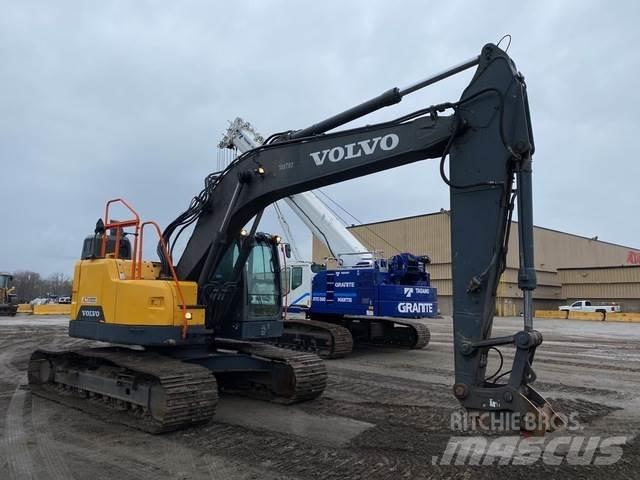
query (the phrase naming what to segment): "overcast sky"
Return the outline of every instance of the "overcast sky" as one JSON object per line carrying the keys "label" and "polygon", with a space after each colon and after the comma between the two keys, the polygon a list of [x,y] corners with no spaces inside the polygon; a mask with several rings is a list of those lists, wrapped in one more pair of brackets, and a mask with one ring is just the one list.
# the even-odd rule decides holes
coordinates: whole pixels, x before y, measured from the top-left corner
{"label": "overcast sky", "polygon": [[[217,166],[217,145],[229,120],[242,115],[264,134],[304,127],[393,87],[405,85],[477,54],[486,42],[496,42],[505,32],[514,36],[509,52],[527,79],[537,151],[535,157],[535,224],[640,248],[640,163],[635,142],[640,127],[637,83],[640,73],[640,2],[631,1],[610,2],[420,1],[224,1],[0,1],[0,9],[0,270],[30,269],[46,274],[59,271],[70,274],[84,237],[91,232],[107,198],[128,198],[143,216],[165,225],[186,207],[191,197],[201,190],[203,177]],[[426,161],[329,187],[323,190],[365,223],[447,209],[449,193],[437,174],[437,161]],[[457,100],[472,74],[467,73],[436,85],[366,119],[367,123],[388,119],[434,103]],[[310,254],[310,235],[290,213],[289,217],[300,248]],[[262,230],[279,230],[272,214],[263,223]]]}

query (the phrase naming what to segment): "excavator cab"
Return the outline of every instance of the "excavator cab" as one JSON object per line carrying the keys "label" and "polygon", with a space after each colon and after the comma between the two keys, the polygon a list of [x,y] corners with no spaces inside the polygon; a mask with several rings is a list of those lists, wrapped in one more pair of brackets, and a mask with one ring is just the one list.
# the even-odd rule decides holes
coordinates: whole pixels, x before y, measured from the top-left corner
{"label": "excavator cab", "polygon": [[[282,300],[281,273],[278,249],[279,237],[263,233],[257,233],[252,236],[244,235],[228,249],[215,271],[211,275],[209,280],[203,288],[202,297],[208,305],[207,326],[223,337],[239,339],[276,338],[282,335]],[[240,265],[243,242],[248,242],[246,260]]]}
{"label": "excavator cab", "polygon": [[12,280],[12,276],[9,274],[4,273],[0,273],[0,291],[5,292],[3,291],[8,290],[9,286],[9,282]]}

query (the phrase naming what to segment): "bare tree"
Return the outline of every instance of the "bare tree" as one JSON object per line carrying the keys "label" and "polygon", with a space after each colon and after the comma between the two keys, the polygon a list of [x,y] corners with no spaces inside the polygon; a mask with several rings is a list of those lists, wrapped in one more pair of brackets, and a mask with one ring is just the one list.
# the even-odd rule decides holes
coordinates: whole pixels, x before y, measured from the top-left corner
{"label": "bare tree", "polygon": [[27,302],[35,298],[44,297],[51,295],[60,296],[71,296],[72,284],[71,279],[66,275],[62,273],[55,273],[44,279],[39,273],[30,271],[17,271],[13,273],[13,284],[16,289],[16,295],[20,302]]}

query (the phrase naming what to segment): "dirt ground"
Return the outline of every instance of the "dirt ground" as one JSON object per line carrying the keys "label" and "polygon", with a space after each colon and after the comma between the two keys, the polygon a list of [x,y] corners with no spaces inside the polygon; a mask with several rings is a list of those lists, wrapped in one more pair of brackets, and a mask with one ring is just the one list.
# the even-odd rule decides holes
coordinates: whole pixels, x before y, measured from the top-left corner
{"label": "dirt ground", "polygon": [[[215,421],[205,426],[155,437],[117,424],[109,424],[88,415],[31,395],[26,384],[25,366],[32,350],[43,345],[76,345],[84,342],[66,337],[66,318],[0,318],[0,478],[85,479],[172,479],[213,478],[217,479],[460,478],[588,478],[637,478],[640,467],[640,445],[636,438],[640,425],[640,324],[539,320],[535,327],[544,333],[545,342],[538,350],[534,367],[538,376],[537,387],[562,413],[573,414],[582,429],[569,435],[604,439],[616,436],[626,437],[621,459],[612,465],[570,465],[566,459],[540,459],[532,465],[454,465],[441,462],[450,438],[462,435],[451,428],[451,414],[457,411],[457,403],[452,395],[453,371],[451,318],[429,320],[433,341],[422,351],[364,348],[345,359],[328,361],[329,385],[323,396],[315,401],[290,407],[228,396],[221,399]],[[521,319],[497,319],[493,335],[512,333],[521,327]],[[545,436],[546,443],[568,432],[558,432]]]}

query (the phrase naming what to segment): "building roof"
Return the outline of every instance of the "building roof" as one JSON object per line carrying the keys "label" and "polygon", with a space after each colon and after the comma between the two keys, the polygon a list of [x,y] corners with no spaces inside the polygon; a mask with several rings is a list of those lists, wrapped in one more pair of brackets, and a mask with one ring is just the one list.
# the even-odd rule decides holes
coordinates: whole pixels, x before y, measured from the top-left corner
{"label": "building roof", "polygon": [[557,271],[564,270],[584,270],[607,269],[621,268],[632,269],[640,269],[640,265],[629,265],[619,264],[621,265],[602,266],[580,267],[560,267],[555,270],[559,270]]}
{"label": "building roof", "polygon": [[[449,216],[451,210],[444,210],[439,212],[435,212],[391,219],[378,221],[359,224],[360,225],[353,224],[347,228],[365,227],[374,225],[414,219],[437,215],[445,215]],[[640,248],[596,239],[555,229],[534,225],[535,230],[536,229],[544,230],[570,236],[613,246],[625,248],[632,250],[640,250]],[[517,224],[518,222],[514,220],[512,223]],[[607,268],[606,266],[601,268]]]}

